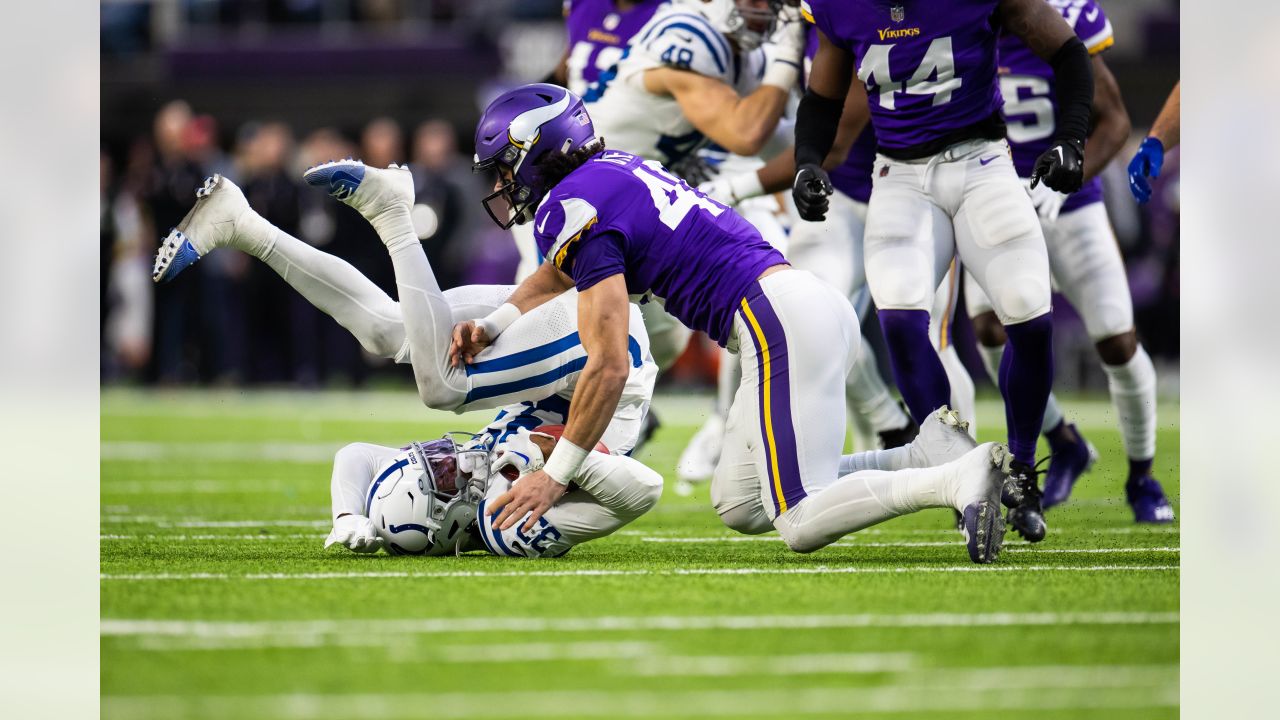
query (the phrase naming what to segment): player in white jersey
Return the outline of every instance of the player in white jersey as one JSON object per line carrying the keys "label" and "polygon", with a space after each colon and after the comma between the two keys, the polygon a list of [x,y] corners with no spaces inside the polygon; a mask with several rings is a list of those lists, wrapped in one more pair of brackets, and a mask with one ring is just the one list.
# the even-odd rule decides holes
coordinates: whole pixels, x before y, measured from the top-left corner
{"label": "player in white jersey", "polygon": [[362,443],[348,444],[335,455],[331,485],[333,528],[324,546],[341,545],[360,554],[385,549],[389,554],[438,556],[480,550],[504,557],[545,558],[562,556],[575,545],[609,535],[650,510],[661,496],[662,476],[636,460],[600,446],[590,454],[572,481],[572,488],[527,532],[518,525],[503,531],[494,527],[487,507],[521,476],[540,470],[559,438],[560,427],[538,427],[531,431],[505,411],[486,430],[459,443],[451,436],[398,448]]}
{"label": "player in white jersey", "polygon": [[[676,170],[693,160],[696,151],[711,141],[732,154],[749,157],[763,153],[772,139],[798,75],[803,47],[803,26],[798,22],[775,23],[768,3],[761,0],[682,0],[660,8],[634,36],[618,65],[602,74],[584,97],[597,130],[611,148],[627,151]],[[683,351],[691,332],[652,303],[643,308],[655,359],[663,370]]]}
{"label": "player in white jersey", "polygon": [[[353,334],[369,354],[411,364],[422,403],[434,409],[459,412],[555,398],[567,404],[586,359],[577,332],[577,294],[569,293],[511,323],[502,334],[507,343],[493,345],[467,365],[448,355],[451,328],[458,321],[491,318],[486,322],[502,324],[503,306],[514,286],[469,286],[441,292],[408,218],[384,210],[364,210],[376,229],[400,231],[393,256],[401,300],[398,304],[347,262],[323,252],[271,225],[250,207],[237,185],[216,174],[199,189],[195,206],[165,240],[157,256],[154,277],[157,282],[170,281],[184,269],[217,247],[235,248],[261,259],[305,298]],[[629,317],[629,349],[631,368],[622,400],[603,442],[621,452],[630,452],[639,441],[657,373],[639,311],[633,307]],[[309,179],[327,184],[333,175],[324,167],[314,169]],[[395,175],[411,194],[412,178],[406,170]]]}

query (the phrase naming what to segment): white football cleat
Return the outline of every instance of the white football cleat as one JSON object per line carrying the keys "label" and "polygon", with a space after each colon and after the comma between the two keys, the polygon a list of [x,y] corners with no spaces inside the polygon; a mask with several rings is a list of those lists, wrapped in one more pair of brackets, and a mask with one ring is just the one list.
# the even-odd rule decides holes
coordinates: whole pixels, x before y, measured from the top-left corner
{"label": "white football cleat", "polygon": [[724,419],[718,413],[712,413],[691,439],[679,457],[676,468],[677,482],[675,490],[678,495],[687,496],[692,493],[693,485],[705,482],[711,478],[721,455],[725,425]]}
{"label": "white football cleat", "polygon": [[157,252],[153,268],[153,281],[157,283],[169,282],[185,269],[215,248],[236,245],[239,219],[253,212],[239,187],[225,177],[216,174],[206,179],[196,193],[196,203],[179,224],[168,233]]}
{"label": "white football cleat", "polygon": [[362,161],[349,159],[329,162],[311,168],[304,173],[303,180],[310,185],[326,188],[331,196],[355,209],[367,220],[376,225],[377,219],[389,211],[403,210],[407,211],[413,206],[415,195],[412,175],[407,166],[391,164],[385,170],[367,166]]}
{"label": "white football cleat", "polygon": [[929,415],[921,425],[918,434],[909,445],[910,467],[917,468],[938,466],[959,458],[976,447],[977,443],[968,432],[969,425],[967,421],[961,420],[958,414],[945,405]]}

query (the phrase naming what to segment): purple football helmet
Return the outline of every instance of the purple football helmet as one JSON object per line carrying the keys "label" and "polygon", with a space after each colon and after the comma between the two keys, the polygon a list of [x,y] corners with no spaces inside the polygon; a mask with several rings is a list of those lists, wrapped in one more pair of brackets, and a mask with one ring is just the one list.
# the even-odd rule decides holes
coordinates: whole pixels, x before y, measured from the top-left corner
{"label": "purple football helmet", "polygon": [[483,200],[485,208],[496,223],[505,229],[531,220],[535,209],[549,189],[538,177],[537,163],[549,153],[568,153],[596,140],[594,127],[580,97],[564,88],[548,84],[530,84],[506,92],[489,104],[478,123],[475,138],[474,171],[505,170],[503,184]]}

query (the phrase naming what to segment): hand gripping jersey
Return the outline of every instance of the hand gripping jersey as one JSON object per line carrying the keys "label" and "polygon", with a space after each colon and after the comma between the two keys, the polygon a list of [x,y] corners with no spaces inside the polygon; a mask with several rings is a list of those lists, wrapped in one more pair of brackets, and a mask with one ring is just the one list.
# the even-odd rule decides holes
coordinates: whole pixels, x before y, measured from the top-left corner
{"label": "hand gripping jersey", "polygon": [[677,68],[724,81],[744,95],[758,86],[766,65],[763,50],[758,48],[748,53],[736,54],[726,38],[701,15],[683,7],[662,7],[633,38],[631,44],[614,69],[604,72],[584,97],[597,133],[609,147],[626,151],[671,167],[705,145],[705,137],[686,119],[675,97],[652,94],[643,87],[644,71],[660,67]]}
{"label": "hand gripping jersey", "polygon": [[[802,0],[801,11],[832,43],[854,55],[857,76],[867,87],[871,117],[881,152],[894,157],[921,157],[939,151],[949,143],[986,136],[999,126],[997,114],[1002,102],[996,78],[996,32],[991,18],[998,0]],[[964,138],[964,130],[995,120],[984,134]],[[911,153],[918,148],[930,148],[929,152]]]}
{"label": "hand gripping jersey", "polygon": [[565,0],[564,7],[567,28],[569,52],[567,64],[568,89],[580,96],[584,96],[592,84],[597,82],[601,73],[610,69],[620,60],[628,44],[637,31],[648,22],[660,5],[662,0],[641,0],[629,8],[619,9],[613,0]]}
{"label": "hand gripping jersey", "polygon": [[[833,187],[849,197],[861,203],[869,203],[872,187],[871,175],[877,151],[877,144],[874,130],[869,123],[854,142],[844,163],[832,170],[829,174]],[[811,24],[808,29],[803,78],[803,82],[807,86],[808,74],[818,46],[817,28]]]}
{"label": "hand gripping jersey", "polygon": [[[1049,64],[1034,54],[1020,38],[1004,33],[999,38],[999,83],[1004,103],[1003,112],[1007,125],[1007,133],[1015,166],[1020,177],[1030,178],[1037,158],[1050,147],[1055,133],[1056,103],[1054,75]],[[1085,45],[1092,56],[1109,48],[1115,42],[1111,24],[1095,0],[1046,0],[1060,11]],[[1093,178],[1063,203],[1062,211],[1067,212],[1102,199],[1101,178]]]}
{"label": "hand gripping jersey", "polygon": [[714,201],[652,162],[623,151],[604,150],[571,173],[550,191],[537,210],[534,223],[537,246],[548,260],[573,278],[580,292],[615,274],[624,274],[629,294],[663,302],[666,310],[691,329],[703,330],[723,347],[731,336],[734,314],[749,287],[766,268],[787,262],[779,252],[763,240],[755,228],[730,209]]}

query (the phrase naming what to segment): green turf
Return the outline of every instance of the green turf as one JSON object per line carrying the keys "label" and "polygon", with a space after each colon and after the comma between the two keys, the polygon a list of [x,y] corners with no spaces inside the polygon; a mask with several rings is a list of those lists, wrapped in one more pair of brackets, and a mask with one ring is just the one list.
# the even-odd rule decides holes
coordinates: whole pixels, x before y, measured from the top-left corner
{"label": "green turf", "polygon": [[[321,551],[328,513],[328,458],[344,443],[359,440],[394,445],[483,424],[485,415],[455,416],[421,410],[413,393],[141,393],[111,390],[102,395],[102,709],[104,718],[613,717],[989,717],[992,710],[1054,718],[1175,718],[1178,693],[1178,530],[1133,526],[1122,495],[1124,456],[1105,399],[1071,399],[1067,404],[1103,457],[1068,504],[1049,513],[1050,538],[1037,547],[1011,541],[995,567],[972,567],[944,511],[928,511],[878,526],[809,556],[792,555],[775,537],[743,539],[721,526],[702,489],[691,499],[667,491],[656,509],[614,537],[584,545],[559,560],[520,561],[475,554],[457,558],[357,557],[343,550]],[[640,458],[667,476],[705,406],[703,399],[661,397],[654,403],[665,425]],[[1178,507],[1177,406],[1162,406],[1157,474]],[[999,408],[981,402],[982,439],[998,439]]]}

